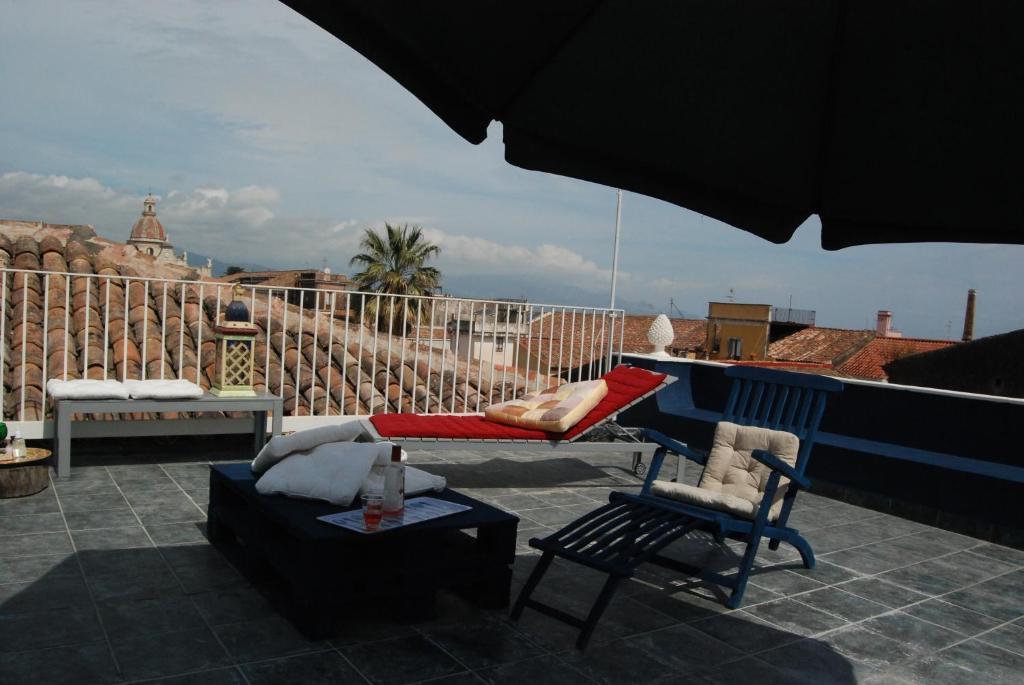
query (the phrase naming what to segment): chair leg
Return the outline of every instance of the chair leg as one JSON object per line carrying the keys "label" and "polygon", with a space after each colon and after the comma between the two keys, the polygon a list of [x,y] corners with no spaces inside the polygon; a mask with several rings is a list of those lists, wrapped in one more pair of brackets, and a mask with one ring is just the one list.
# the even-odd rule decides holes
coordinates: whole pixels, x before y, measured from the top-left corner
{"label": "chair leg", "polygon": [[755,528],[751,533],[751,537],[738,570],[736,577],[736,583],[732,593],[726,604],[728,608],[735,609],[739,607],[742,601],[749,576],[760,543],[761,537],[760,531]]}
{"label": "chair leg", "polygon": [[790,544],[800,553],[804,567],[807,569],[813,569],[816,563],[813,551],[809,543],[803,538],[796,535],[793,539],[789,540]]}
{"label": "chair leg", "polygon": [[589,613],[576,643],[577,650],[584,650],[600,618],[606,609],[619,585],[621,578],[610,574]]}
{"label": "chair leg", "polygon": [[531,573],[520,593],[510,615],[513,621],[518,621],[528,600],[536,588],[539,582],[550,566],[555,555],[551,552],[544,552]]}
{"label": "chair leg", "polygon": [[772,538],[769,543],[769,550],[775,551],[780,547],[781,540],[776,538]]}

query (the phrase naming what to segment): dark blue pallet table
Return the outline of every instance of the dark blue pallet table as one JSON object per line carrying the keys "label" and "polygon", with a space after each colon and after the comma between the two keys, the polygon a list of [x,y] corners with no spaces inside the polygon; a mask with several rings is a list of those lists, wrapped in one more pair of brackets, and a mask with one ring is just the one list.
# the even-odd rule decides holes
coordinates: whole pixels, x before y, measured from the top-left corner
{"label": "dark blue pallet table", "polygon": [[467,511],[371,535],[357,533],[316,520],[319,516],[338,512],[342,508],[326,503],[259,494],[255,489],[256,478],[247,463],[211,466],[208,537],[306,636],[316,640],[331,636],[339,621],[353,620],[354,610],[368,608],[388,614],[397,620],[419,620],[433,616],[436,591],[443,589],[454,590],[484,608],[505,608],[509,604],[518,517],[449,489],[431,496],[473,507]]}

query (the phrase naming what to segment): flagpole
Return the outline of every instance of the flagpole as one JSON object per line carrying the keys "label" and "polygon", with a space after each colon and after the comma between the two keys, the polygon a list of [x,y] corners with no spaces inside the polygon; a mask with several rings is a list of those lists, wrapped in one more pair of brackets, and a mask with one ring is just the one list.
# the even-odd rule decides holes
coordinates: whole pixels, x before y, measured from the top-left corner
{"label": "flagpole", "polygon": [[617,270],[619,250],[621,219],[622,193],[621,188],[617,192],[616,214],[612,268],[610,302],[609,308],[614,310],[616,296]]}

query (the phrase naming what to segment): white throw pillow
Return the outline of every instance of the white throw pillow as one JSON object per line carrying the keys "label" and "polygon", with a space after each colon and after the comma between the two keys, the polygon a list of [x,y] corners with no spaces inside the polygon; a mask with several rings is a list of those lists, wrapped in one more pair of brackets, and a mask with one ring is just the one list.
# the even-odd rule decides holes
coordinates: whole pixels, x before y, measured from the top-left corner
{"label": "white throw pillow", "polygon": [[322,444],[341,442],[352,442],[365,435],[360,421],[351,421],[338,424],[299,431],[287,436],[275,436],[264,446],[253,461],[251,466],[254,473],[260,474],[291,453],[308,451]]}
{"label": "white throw pillow", "polygon": [[263,495],[279,494],[307,499],[322,500],[341,506],[349,506],[362,487],[378,455],[382,444],[368,443],[336,442],[317,446],[307,453],[298,453],[280,461],[269,469],[256,483],[256,490]]}
{"label": "white throw pillow", "polygon": [[[429,473],[411,466],[405,466],[405,494],[407,498],[430,492],[442,492],[446,487],[446,477]],[[360,494],[375,491],[383,491],[383,482],[381,478],[377,477],[371,472],[360,490]]]}

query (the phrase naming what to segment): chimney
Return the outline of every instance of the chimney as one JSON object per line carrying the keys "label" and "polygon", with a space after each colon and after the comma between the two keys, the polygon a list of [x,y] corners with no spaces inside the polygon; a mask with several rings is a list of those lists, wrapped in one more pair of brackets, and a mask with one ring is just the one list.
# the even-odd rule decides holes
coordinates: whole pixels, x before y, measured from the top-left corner
{"label": "chimney", "polygon": [[962,341],[967,342],[973,340],[976,294],[976,289],[970,289],[968,290]]}
{"label": "chimney", "polygon": [[888,310],[879,310],[877,313],[877,317],[876,332],[878,337],[885,338],[890,337],[891,332],[892,312]]}

